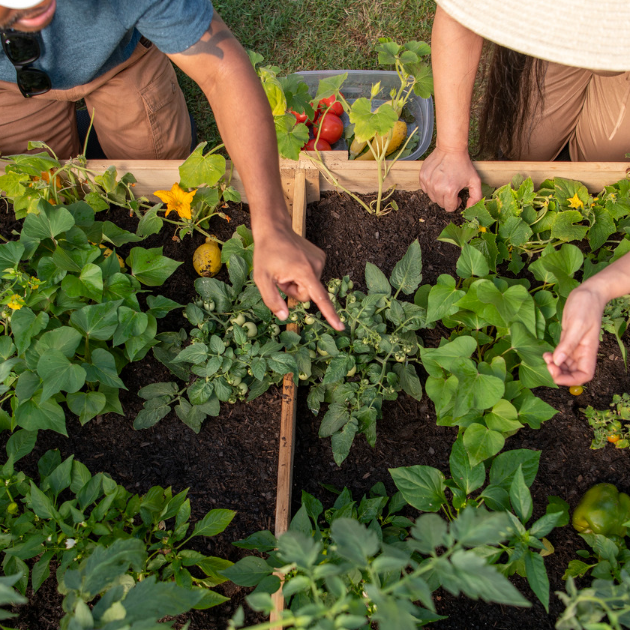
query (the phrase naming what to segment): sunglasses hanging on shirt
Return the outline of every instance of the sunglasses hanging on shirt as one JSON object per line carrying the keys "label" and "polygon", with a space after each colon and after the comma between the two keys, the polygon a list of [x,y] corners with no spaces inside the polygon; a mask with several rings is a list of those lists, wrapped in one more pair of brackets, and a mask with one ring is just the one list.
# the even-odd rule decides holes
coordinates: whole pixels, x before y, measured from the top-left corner
{"label": "sunglasses hanging on shirt", "polygon": [[49,76],[41,70],[30,66],[41,57],[41,50],[38,38],[33,34],[14,31],[2,31],[0,37],[2,47],[8,59],[16,69],[18,86],[22,95],[26,98],[43,94],[51,90],[52,86]]}

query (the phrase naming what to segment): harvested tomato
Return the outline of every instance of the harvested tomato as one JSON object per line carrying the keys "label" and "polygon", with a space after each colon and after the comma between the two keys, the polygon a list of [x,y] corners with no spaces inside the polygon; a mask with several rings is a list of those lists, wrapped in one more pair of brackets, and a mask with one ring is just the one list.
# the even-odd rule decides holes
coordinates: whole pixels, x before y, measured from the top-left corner
{"label": "harvested tomato", "polygon": [[569,389],[570,394],[577,396],[581,395],[583,392],[583,387],[581,386],[571,386]]}
{"label": "harvested tomato", "polygon": [[[317,150],[322,151],[331,151],[331,146],[327,141],[320,138],[317,142]],[[309,140],[302,150],[310,151],[314,151],[316,148],[315,144],[317,140],[314,138]]]}
{"label": "harvested tomato", "polygon": [[[343,132],[343,124],[340,118],[334,114],[328,113],[321,117],[317,124],[313,128],[316,137],[319,132],[319,137],[332,145],[340,139]],[[321,133],[319,130],[321,125]]]}
{"label": "harvested tomato", "polygon": [[328,109],[328,113],[332,113],[339,117],[343,114],[343,107],[340,101],[336,100],[336,95],[332,95],[325,99],[321,99],[318,104],[318,111],[324,113]]}
{"label": "harvested tomato", "polygon": [[308,120],[308,115],[305,113],[300,113],[293,111],[295,110],[290,110],[290,113],[294,115],[295,116],[298,123],[306,123]]}

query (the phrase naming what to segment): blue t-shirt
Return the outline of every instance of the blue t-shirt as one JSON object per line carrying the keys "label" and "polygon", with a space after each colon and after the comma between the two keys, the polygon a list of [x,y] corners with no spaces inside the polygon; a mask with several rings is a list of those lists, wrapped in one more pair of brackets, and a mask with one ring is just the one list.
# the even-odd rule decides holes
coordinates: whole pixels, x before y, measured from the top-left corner
{"label": "blue t-shirt", "polygon": [[[128,59],[142,36],[150,40],[164,53],[171,54],[182,52],[197,42],[208,28],[213,16],[212,0],[57,0],[57,8],[51,23],[37,35],[40,39],[42,55],[32,66],[47,72],[55,89],[67,89],[85,84]],[[16,83],[16,72],[0,46],[0,80]]]}

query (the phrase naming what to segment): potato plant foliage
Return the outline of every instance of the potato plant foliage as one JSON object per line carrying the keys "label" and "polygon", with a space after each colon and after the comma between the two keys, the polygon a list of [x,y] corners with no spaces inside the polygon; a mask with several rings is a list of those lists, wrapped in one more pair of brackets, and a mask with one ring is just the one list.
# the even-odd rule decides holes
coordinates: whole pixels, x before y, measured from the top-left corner
{"label": "potato plant foliage", "polygon": [[200,299],[186,307],[186,317],[195,328],[190,333],[190,344],[182,347],[188,336],[184,332],[159,335],[161,342],[154,350],[155,356],[190,384],[181,390],[175,382],[148,385],[138,393],[148,401],[134,423],[137,429],[152,426],[168,413],[173,402],[178,416],[195,431],[199,431],[202,421],[209,415],[218,415],[221,402],[253,399],[281,380],[285,374],[292,374],[297,382],[309,386],[308,405],[318,415],[322,402],[330,403],[320,426],[320,437],[331,437],[335,460],[340,464],[347,456],[355,435],[362,432],[373,446],[376,439],[376,424],[384,400],[395,400],[401,390],[420,400],[422,388],[414,366],[418,361],[419,340],[415,332],[423,326],[425,310],[412,303],[400,300],[399,295],[412,295],[421,281],[421,254],[418,242],[414,242],[388,278],[373,264],[366,265],[367,294],[353,290],[353,284],[347,277],[329,282],[330,294],[347,329],[339,334],[319,317],[308,314],[303,304],[294,309],[289,318],[301,327],[301,333],[280,330],[278,323],[264,304],[250,276],[250,236],[242,230],[228,244],[230,285],[211,277],[199,279],[194,283]]}

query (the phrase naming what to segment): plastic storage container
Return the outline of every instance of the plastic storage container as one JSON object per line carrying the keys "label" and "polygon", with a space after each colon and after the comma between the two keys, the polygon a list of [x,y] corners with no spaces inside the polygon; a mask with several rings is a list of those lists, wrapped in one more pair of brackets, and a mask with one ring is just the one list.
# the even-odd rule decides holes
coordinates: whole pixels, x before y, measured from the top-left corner
{"label": "plastic storage container", "polygon": [[[295,73],[304,79],[305,83],[309,86],[309,92],[313,98],[316,94],[320,80],[333,76],[347,73],[348,75],[342,86],[341,90],[348,103],[362,97],[370,98],[372,85],[381,82],[381,93],[372,101],[376,107],[389,99],[389,93],[393,87],[398,89],[400,85],[400,79],[395,71],[343,70],[328,70],[326,71],[306,71]],[[408,123],[408,136],[414,128],[418,128],[419,142],[415,151],[403,160],[410,161],[419,159],[427,150],[431,142],[434,125],[434,110],[432,98],[424,99],[413,94],[407,104],[407,108],[415,119],[415,123]],[[349,149],[343,137],[339,142],[334,145],[335,149]],[[348,115],[344,112],[342,118],[344,126],[349,124]]]}

